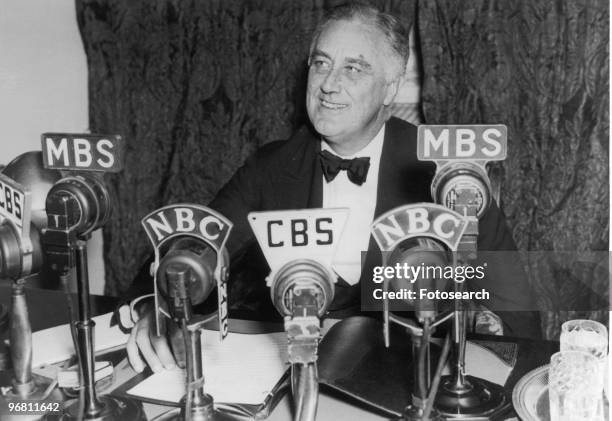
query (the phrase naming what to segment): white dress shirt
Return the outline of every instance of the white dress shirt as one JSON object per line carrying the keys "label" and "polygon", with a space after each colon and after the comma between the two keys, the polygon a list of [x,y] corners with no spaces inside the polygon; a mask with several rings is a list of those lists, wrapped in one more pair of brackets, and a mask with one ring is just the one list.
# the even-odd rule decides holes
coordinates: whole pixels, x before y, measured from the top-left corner
{"label": "white dress shirt", "polygon": [[370,157],[370,165],[365,182],[359,186],[348,180],[347,171],[340,171],[333,181],[328,182],[322,176],[323,190],[323,208],[349,208],[350,212],[338,245],[337,251],[332,263],[334,271],[350,285],[356,285],[360,278],[362,268],[361,263],[361,252],[368,249],[370,234],[370,225],[373,220],[375,210],[377,194],[379,169],[384,138],[385,126],[383,126],[378,133],[367,146],[353,155],[349,156],[338,155],[326,142],[321,141],[321,149],[346,159],[351,159],[359,157]]}

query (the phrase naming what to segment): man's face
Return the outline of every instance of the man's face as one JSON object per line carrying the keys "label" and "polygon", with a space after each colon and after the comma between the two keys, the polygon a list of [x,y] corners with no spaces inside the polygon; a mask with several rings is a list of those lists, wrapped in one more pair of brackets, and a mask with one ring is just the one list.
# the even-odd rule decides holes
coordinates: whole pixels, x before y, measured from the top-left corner
{"label": "man's face", "polygon": [[346,155],[355,153],[367,145],[380,129],[384,121],[384,106],[390,104],[397,91],[397,83],[388,76],[394,70],[394,63],[390,53],[390,48],[383,33],[374,27],[356,20],[331,21],[323,30],[312,49],[309,64],[307,99],[307,109],[309,117],[316,130],[330,145],[336,152]]}

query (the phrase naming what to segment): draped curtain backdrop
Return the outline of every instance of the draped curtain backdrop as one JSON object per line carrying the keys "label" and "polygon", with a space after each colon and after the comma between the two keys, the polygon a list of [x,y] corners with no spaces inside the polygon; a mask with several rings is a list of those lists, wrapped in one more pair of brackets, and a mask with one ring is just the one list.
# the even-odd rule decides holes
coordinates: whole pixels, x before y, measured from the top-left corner
{"label": "draped curtain backdrop", "polygon": [[[249,154],[266,142],[287,137],[305,120],[304,103],[306,60],[311,31],[325,9],[340,1],[307,0],[283,1],[250,0],[77,0],[77,14],[89,65],[90,131],[121,134],[127,141],[126,170],[108,178],[115,205],[114,216],[104,231],[107,294],[122,295],[151,250],[140,224],[141,217],[163,205],[183,201],[206,204]],[[609,13],[607,1],[520,0],[512,1],[422,1],[381,0],[371,2],[415,25],[416,43],[421,55],[423,119],[430,124],[505,123],[509,130],[509,158],[495,168],[501,177],[503,206],[520,250],[588,251],[608,249],[608,146]],[[551,257],[525,253],[525,262],[542,309],[566,308],[576,301],[591,303],[608,296],[607,266],[602,272],[595,259]],[[558,311],[544,314],[547,336],[556,336],[560,321],[578,314]],[[602,318],[605,314],[590,312],[589,317]]]}

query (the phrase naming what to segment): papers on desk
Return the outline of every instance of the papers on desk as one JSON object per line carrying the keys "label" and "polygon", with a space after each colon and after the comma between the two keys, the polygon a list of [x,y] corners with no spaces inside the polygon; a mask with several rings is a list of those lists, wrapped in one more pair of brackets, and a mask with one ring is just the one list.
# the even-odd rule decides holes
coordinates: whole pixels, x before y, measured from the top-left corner
{"label": "papers on desk", "polygon": [[[465,370],[467,374],[484,379],[502,386],[504,385],[514,366],[515,361],[509,362],[499,357],[496,353],[479,343],[467,341],[466,347]],[[507,345],[513,349],[508,352],[517,352],[515,344],[507,343]],[[451,373],[448,364],[443,372],[443,376]]]}
{"label": "papers on desk", "polygon": [[[35,367],[47,364],[52,364],[67,360],[75,354],[73,343],[70,331],[69,324],[62,325],[34,332],[32,336],[33,354],[32,366]],[[94,345],[97,352],[109,349],[126,344],[129,336],[121,331],[118,326],[109,326],[113,312],[91,318],[96,323],[95,330]]]}
{"label": "papers on desk", "polygon": [[[220,343],[218,332],[205,330],[202,337],[203,345],[203,367],[205,379],[204,391],[214,397],[216,402],[251,404],[261,404],[288,368],[287,362],[287,337],[286,332],[262,334],[247,334],[229,333],[224,341]],[[166,370],[152,375],[126,392],[135,397],[178,403],[185,394],[185,377],[184,370]]]}

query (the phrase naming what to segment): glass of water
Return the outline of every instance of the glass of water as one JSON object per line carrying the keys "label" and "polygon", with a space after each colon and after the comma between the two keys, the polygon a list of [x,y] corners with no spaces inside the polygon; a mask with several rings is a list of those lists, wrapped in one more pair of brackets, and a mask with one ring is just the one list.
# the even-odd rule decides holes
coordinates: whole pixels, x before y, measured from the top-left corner
{"label": "glass of water", "polygon": [[598,419],[598,406],[601,398],[603,385],[602,379],[599,375],[599,363],[593,355],[582,351],[563,351],[552,355],[549,371],[549,391],[550,417],[551,421],[592,421]]}
{"label": "glass of water", "polygon": [[560,351],[578,350],[587,352],[591,354],[604,365],[607,356],[608,340],[608,333],[606,327],[602,324],[598,322],[590,320],[582,320],[578,319],[565,322],[562,326],[560,340]]}
{"label": "glass of water", "polygon": [[[567,351],[574,350],[587,352],[593,355],[600,363],[600,370],[599,374],[602,378],[605,393],[608,395],[608,363],[607,359],[608,351],[608,332],[605,326],[598,322],[590,320],[577,319],[568,321],[562,324],[562,330],[560,338],[560,351]],[[600,411],[603,412],[603,397],[600,404]]]}

